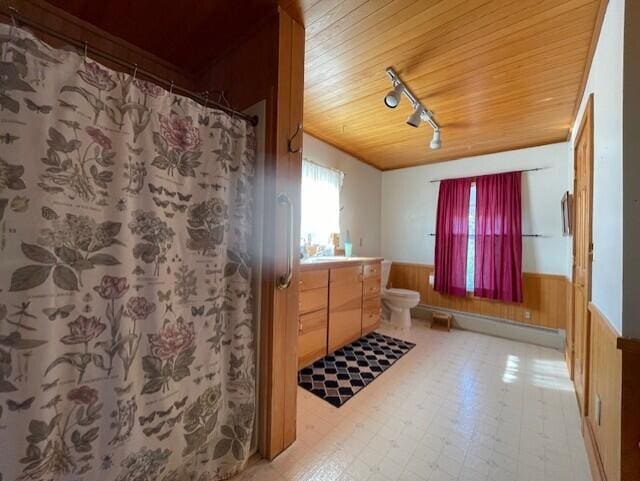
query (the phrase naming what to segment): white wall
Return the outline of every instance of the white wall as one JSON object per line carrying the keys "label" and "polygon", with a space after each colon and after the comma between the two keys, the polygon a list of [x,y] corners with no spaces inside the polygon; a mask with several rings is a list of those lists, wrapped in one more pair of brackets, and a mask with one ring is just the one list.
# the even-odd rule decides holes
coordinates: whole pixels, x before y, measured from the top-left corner
{"label": "white wall", "polygon": [[439,183],[430,183],[432,179],[469,176],[541,167],[550,167],[540,171],[523,173],[523,233],[542,234],[549,237],[541,238],[523,238],[523,268],[525,272],[536,272],[569,275],[570,238],[562,236],[561,198],[569,188],[569,169],[570,157],[568,142],[462,159],[447,162],[383,172],[382,187],[382,253],[384,257],[395,261],[434,264],[435,237],[427,235],[435,232],[435,224]]}
{"label": "white wall", "polygon": [[589,95],[594,93],[594,169],[593,192],[593,232],[594,254],[592,269],[592,301],[618,330],[622,332],[622,245],[623,151],[622,147],[623,137],[622,107],[623,103],[623,47],[624,25],[624,0],[610,0],[608,5],[584,94],[576,122],[572,130],[572,146],[578,130]]}
{"label": "white wall", "polygon": [[379,256],[381,252],[380,243],[380,224],[382,172],[350,155],[308,134],[304,134],[303,157],[325,166],[341,170],[345,174],[343,186],[341,192],[341,211],[340,220],[341,236],[343,242],[348,229],[353,245],[353,256]]}

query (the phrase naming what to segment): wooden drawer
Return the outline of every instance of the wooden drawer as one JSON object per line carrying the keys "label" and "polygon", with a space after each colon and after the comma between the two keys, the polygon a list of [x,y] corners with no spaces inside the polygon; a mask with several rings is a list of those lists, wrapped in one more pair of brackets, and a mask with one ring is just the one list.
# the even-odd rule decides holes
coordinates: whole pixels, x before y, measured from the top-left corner
{"label": "wooden drawer", "polygon": [[376,277],[369,277],[364,279],[363,288],[363,297],[366,298],[375,297],[379,297],[380,293],[381,286],[381,282],[380,275]]}
{"label": "wooden drawer", "polygon": [[343,267],[332,269],[330,271],[330,284],[337,283],[360,283],[362,280],[362,265],[355,266]]}
{"label": "wooden drawer", "polygon": [[379,311],[381,307],[381,301],[379,297],[374,297],[376,298],[371,298],[363,300],[363,310],[366,311]]}
{"label": "wooden drawer", "polygon": [[299,318],[299,334],[306,334],[315,330],[321,329],[326,331],[328,319],[327,318],[328,310],[325,308],[317,311],[301,315]]}
{"label": "wooden drawer", "polygon": [[321,358],[327,354],[327,317],[328,313],[326,308],[321,310],[300,316],[299,321],[298,350],[298,367],[301,368],[308,365]]}
{"label": "wooden drawer", "polygon": [[381,310],[380,298],[371,298],[363,301],[362,326],[362,334],[364,335],[378,328],[380,324]]}
{"label": "wooden drawer", "polygon": [[324,287],[328,287],[329,272],[328,268],[323,270],[318,270],[304,271],[300,273],[299,287],[300,291]]}
{"label": "wooden drawer", "polygon": [[300,291],[299,296],[299,313],[302,314],[319,310],[327,307],[328,303],[328,286],[319,288]]}
{"label": "wooden drawer", "polygon": [[363,269],[364,273],[364,278],[375,277],[380,277],[381,273],[381,263],[373,263],[371,264],[365,264]]}

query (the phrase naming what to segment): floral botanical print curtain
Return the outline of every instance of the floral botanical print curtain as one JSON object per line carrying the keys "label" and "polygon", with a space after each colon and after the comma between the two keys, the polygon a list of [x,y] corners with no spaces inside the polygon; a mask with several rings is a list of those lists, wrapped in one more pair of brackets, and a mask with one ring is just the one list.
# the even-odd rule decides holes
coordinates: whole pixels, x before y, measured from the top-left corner
{"label": "floral botanical print curtain", "polygon": [[252,180],[256,150],[255,130],[245,122],[170,93],[155,85],[112,71],[82,55],[49,47],[26,31],[0,24],[0,459],[1,480],[137,481],[212,480],[228,478],[242,468],[249,453],[255,409],[255,348],[251,285]]}

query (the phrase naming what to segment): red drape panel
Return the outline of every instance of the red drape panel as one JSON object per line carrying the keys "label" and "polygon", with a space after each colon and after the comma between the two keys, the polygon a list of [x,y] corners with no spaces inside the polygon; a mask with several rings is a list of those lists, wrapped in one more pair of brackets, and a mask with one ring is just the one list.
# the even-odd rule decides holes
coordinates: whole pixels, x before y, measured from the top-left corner
{"label": "red drape panel", "polygon": [[435,274],[434,289],[440,293],[458,296],[466,296],[466,274],[469,202],[471,179],[443,180],[440,184],[438,201],[435,252]]}
{"label": "red drape panel", "polygon": [[475,265],[474,292],[475,296],[511,302],[522,302],[522,240],[521,217],[521,172],[510,172],[502,174],[484,176],[476,178]]}

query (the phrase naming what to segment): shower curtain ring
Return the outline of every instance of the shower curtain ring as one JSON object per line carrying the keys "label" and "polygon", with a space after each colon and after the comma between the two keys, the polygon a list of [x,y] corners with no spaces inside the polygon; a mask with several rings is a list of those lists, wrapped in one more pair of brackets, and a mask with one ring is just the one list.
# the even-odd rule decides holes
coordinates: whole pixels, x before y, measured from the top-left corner
{"label": "shower curtain ring", "polygon": [[133,65],[134,69],[132,77],[132,81],[135,81],[136,79],[137,74],[138,70],[138,66],[135,62]]}
{"label": "shower curtain ring", "polygon": [[83,60],[86,65],[87,60],[88,50],[88,42],[86,41],[84,41],[84,49]]}
{"label": "shower curtain ring", "polygon": [[8,9],[10,13],[10,17],[12,22],[12,26],[13,28],[17,28],[16,14],[18,13],[17,9],[14,7],[10,6]]}
{"label": "shower curtain ring", "polygon": [[13,40],[14,29],[18,28],[16,19],[17,9],[11,6],[8,9],[10,13],[9,14],[12,22],[9,33],[9,38]]}
{"label": "shower curtain ring", "polygon": [[202,94],[204,95],[204,99],[203,112],[207,107],[209,95],[209,91],[206,91]]}
{"label": "shower curtain ring", "polygon": [[174,85],[174,81],[172,79],[170,83],[169,95],[171,96],[172,94]]}

